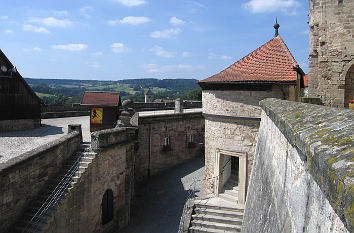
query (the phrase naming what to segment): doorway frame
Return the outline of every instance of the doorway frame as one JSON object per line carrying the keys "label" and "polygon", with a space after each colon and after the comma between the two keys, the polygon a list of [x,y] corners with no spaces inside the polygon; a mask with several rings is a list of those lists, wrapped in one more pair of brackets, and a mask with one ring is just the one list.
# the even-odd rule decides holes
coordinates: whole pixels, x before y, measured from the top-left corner
{"label": "doorway frame", "polygon": [[220,172],[223,162],[223,160],[221,164],[222,155],[226,155],[238,157],[239,159],[239,169],[238,173],[239,181],[238,188],[239,186],[238,197],[238,203],[240,204],[244,204],[246,199],[246,195],[247,173],[247,152],[241,151],[234,151],[217,148],[216,151],[215,161],[214,172],[214,195],[217,196],[221,191],[223,187],[222,185],[223,181]]}

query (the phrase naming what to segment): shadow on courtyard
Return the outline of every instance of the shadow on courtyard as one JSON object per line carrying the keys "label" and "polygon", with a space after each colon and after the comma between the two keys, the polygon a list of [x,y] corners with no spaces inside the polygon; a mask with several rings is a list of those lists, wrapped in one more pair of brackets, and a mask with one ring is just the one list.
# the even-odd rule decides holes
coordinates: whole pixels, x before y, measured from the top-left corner
{"label": "shadow on courtyard", "polygon": [[186,197],[188,189],[196,183],[197,196],[203,195],[203,184],[202,180],[204,176],[204,158],[198,157],[186,162],[186,163],[172,168],[167,171],[151,177],[151,178],[143,183],[139,184],[136,190],[136,196],[132,210],[131,221],[130,226],[118,232],[129,233],[173,233],[178,231],[179,223]]}

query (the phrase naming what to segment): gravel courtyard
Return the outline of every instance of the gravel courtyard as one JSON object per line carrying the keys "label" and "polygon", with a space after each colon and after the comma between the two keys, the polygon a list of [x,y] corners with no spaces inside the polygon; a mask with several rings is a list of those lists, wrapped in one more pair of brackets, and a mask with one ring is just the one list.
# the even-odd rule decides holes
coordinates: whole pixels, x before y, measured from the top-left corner
{"label": "gravel courtyard", "polygon": [[81,117],[56,118],[52,119],[42,119],[42,123],[41,127],[33,129],[28,130],[0,133],[0,164],[14,157],[21,155],[21,154],[31,150],[61,137],[67,133],[69,123],[70,124],[81,124],[83,133],[83,141],[89,142],[91,139],[89,129],[89,116],[85,116]]}
{"label": "gravel courtyard", "polygon": [[203,196],[204,159],[200,157],[197,157],[181,165],[175,167],[161,174],[153,176],[143,184],[140,184],[140,188],[135,191],[140,194],[136,198],[132,211],[132,216],[130,225],[126,228],[118,232],[123,233],[177,233],[180,219],[185,201],[187,190],[195,188],[197,196]]}

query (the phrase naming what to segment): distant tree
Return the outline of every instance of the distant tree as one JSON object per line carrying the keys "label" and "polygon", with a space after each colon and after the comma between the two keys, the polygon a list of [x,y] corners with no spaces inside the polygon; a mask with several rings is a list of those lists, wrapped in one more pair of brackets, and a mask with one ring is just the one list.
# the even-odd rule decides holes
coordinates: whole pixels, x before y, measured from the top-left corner
{"label": "distant tree", "polygon": [[187,97],[192,100],[197,100],[201,101],[202,99],[202,89],[194,89],[196,90],[192,90],[187,93]]}

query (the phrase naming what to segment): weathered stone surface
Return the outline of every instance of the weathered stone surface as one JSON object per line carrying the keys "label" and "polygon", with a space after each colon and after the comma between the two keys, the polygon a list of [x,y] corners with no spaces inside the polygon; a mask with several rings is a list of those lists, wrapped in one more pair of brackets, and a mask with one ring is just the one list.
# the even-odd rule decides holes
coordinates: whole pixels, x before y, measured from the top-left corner
{"label": "weathered stone surface", "polygon": [[310,0],[310,12],[309,16],[310,36],[310,53],[309,76],[309,97],[320,97],[323,103],[326,105],[337,107],[348,107],[348,99],[354,99],[354,78],[350,74],[350,67],[354,68],[354,31],[353,27],[354,23],[354,1],[350,1],[344,0],[341,5],[339,1],[327,0]]}
{"label": "weathered stone surface", "polygon": [[353,204],[354,194],[353,189],[354,181],[353,170],[354,140],[353,136],[354,128],[354,112],[350,110],[342,110],[322,106],[271,99],[266,99],[260,103],[263,109],[258,141],[257,150],[246,203],[243,228],[243,232],[353,232]]}

